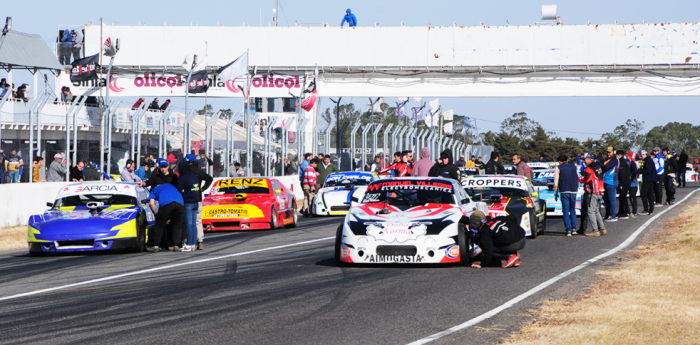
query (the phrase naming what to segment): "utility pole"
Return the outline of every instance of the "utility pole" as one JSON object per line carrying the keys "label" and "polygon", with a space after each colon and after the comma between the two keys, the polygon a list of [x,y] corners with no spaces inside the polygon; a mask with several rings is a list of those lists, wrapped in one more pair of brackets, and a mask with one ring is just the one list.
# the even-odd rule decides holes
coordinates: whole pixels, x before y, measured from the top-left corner
{"label": "utility pole", "polygon": [[340,127],[339,108],[342,97],[339,97],[337,101],[336,101],[331,98],[330,99],[332,102],[336,104],[336,146],[337,146],[336,150],[336,154],[337,154],[339,159],[341,159],[341,150],[343,138],[343,134],[340,133]]}

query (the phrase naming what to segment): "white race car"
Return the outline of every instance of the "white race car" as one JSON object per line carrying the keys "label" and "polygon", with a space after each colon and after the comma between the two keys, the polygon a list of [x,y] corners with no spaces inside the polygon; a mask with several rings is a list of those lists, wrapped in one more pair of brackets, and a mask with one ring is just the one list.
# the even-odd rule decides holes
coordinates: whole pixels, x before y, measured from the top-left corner
{"label": "white race car", "polygon": [[352,207],[337,230],[335,248],[335,260],[338,265],[357,263],[365,264],[410,263],[451,263],[468,264],[470,260],[482,250],[471,242],[471,233],[468,229],[468,217],[477,209],[488,215],[488,208],[484,202],[473,202],[456,180],[437,178],[415,178],[382,179],[371,183],[362,199],[352,199],[359,204]]}
{"label": "white race car", "polygon": [[531,168],[532,171],[548,170],[553,168],[550,167],[550,164],[545,162],[531,162],[526,164]]}
{"label": "white race car", "polygon": [[363,172],[344,172],[340,173],[334,173],[327,176],[323,186],[317,193],[313,200],[312,215],[346,215],[351,206],[351,197],[354,196],[359,200],[363,197],[368,185],[375,180],[375,176],[371,173]]}

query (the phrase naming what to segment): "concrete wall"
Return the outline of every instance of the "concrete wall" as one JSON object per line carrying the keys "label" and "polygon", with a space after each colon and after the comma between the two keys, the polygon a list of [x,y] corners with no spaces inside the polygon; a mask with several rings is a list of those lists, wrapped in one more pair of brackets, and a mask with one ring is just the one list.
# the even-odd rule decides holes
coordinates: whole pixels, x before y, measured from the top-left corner
{"label": "concrete wall", "polygon": [[[60,189],[70,183],[62,182],[55,182],[51,183],[36,183],[4,184],[0,185],[0,227],[27,225],[30,215],[43,213],[47,209],[46,202],[53,202]],[[299,181],[298,176],[277,177],[277,179],[294,191],[297,201],[303,201],[303,193]],[[223,179],[221,178],[215,178],[215,181]]]}
{"label": "concrete wall", "polygon": [[23,225],[27,225],[30,215],[42,213],[47,209],[46,202],[53,202],[60,189],[70,183],[64,182],[53,182],[51,183],[32,183],[4,184],[0,185],[0,227]]}

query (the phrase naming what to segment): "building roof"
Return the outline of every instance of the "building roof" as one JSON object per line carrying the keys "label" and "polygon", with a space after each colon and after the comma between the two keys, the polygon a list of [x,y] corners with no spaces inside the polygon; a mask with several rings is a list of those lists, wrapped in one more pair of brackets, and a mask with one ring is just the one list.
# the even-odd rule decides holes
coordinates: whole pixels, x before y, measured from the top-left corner
{"label": "building roof", "polygon": [[58,70],[63,68],[49,48],[39,35],[29,34],[9,30],[3,32],[0,38],[0,66],[4,67],[23,68],[51,69]]}

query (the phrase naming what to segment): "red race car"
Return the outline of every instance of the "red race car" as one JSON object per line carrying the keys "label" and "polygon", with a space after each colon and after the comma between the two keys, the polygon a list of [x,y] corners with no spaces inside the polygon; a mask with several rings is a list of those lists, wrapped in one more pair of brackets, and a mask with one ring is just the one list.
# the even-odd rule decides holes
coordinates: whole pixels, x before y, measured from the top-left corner
{"label": "red race car", "polygon": [[202,223],[206,231],[275,229],[280,226],[291,227],[296,227],[297,219],[296,200],[294,194],[279,181],[273,178],[245,178],[241,177],[221,180],[215,182],[210,193],[202,202]]}

